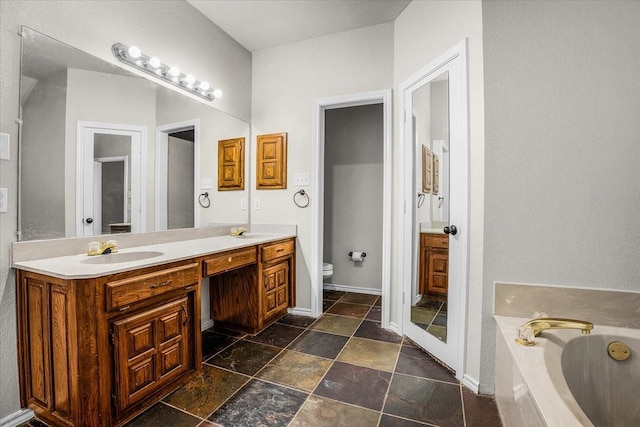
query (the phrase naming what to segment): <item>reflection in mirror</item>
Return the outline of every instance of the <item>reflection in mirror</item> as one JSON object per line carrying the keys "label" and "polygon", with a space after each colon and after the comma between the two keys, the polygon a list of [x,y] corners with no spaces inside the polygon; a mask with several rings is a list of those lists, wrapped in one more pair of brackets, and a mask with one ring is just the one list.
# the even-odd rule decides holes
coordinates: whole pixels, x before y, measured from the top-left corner
{"label": "reflection in mirror", "polygon": [[[240,208],[249,205],[249,185],[242,191],[216,191],[218,141],[234,138],[249,139],[250,125],[199,101],[55,40],[23,26],[22,70],[20,93],[20,110],[23,123],[20,131],[19,240],[30,240],[121,232],[136,232],[221,224],[243,224],[249,222],[248,210]],[[197,204],[198,194],[208,191],[211,204],[208,209]],[[129,140],[125,144],[118,136]]]}
{"label": "reflection in mirror", "polygon": [[448,250],[448,236],[443,233],[443,227],[449,224],[449,88],[448,71],[423,85],[412,93],[412,115],[416,178],[415,186],[419,191],[416,205],[415,243],[419,267],[418,279],[413,283],[413,302],[411,312],[411,322],[444,342],[447,340]]}

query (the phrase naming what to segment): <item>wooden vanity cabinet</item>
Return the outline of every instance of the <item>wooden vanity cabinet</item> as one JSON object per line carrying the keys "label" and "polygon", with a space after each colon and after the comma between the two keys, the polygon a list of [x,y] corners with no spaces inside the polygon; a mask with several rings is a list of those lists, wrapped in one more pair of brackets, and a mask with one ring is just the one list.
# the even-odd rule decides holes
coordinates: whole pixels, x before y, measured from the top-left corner
{"label": "wooden vanity cabinet", "polygon": [[449,236],[440,234],[430,233],[420,233],[420,258],[419,289],[420,293],[424,294],[428,292],[442,294],[446,295],[448,291],[448,244]]}
{"label": "wooden vanity cabinet", "polygon": [[200,294],[200,265],[195,259],[90,279],[65,280],[34,273],[18,270],[17,274],[19,371],[22,407],[31,407],[38,416],[52,425],[67,426],[117,426],[124,423],[188,380],[201,369]]}
{"label": "wooden vanity cabinet", "polygon": [[[203,260],[205,276],[210,278],[211,317],[217,325],[255,334],[286,314],[289,307],[295,306],[295,240],[293,238],[223,253]],[[229,268],[212,268],[208,266],[226,264]]]}

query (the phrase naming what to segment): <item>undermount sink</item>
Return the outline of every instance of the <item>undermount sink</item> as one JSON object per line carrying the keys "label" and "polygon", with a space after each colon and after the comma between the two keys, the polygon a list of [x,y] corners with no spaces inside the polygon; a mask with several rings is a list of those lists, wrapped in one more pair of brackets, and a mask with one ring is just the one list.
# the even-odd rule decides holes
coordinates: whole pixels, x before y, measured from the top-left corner
{"label": "undermount sink", "polygon": [[142,251],[138,252],[115,253],[93,256],[89,258],[85,259],[79,262],[86,264],[109,264],[126,262],[137,261],[157,257],[164,255],[164,252],[152,251]]}

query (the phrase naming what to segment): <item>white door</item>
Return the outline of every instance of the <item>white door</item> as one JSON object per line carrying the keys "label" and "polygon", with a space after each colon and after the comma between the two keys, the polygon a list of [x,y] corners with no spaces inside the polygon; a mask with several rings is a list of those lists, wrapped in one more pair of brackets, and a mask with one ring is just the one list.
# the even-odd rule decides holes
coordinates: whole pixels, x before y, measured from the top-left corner
{"label": "white door", "polygon": [[144,205],[142,201],[143,171],[141,159],[142,140],[146,140],[146,128],[137,126],[113,124],[78,122],[78,133],[76,179],[76,236],[87,236],[103,234],[102,222],[100,209],[102,202],[101,185],[97,184],[102,176],[97,159],[105,157],[116,157],[125,158],[129,169],[129,188],[125,193],[126,203],[128,207],[123,223],[130,224],[131,232],[138,232],[143,231]]}
{"label": "white door", "polygon": [[[454,370],[458,379],[464,376],[464,350],[468,264],[468,132],[466,68],[466,42],[462,42],[415,74],[400,86],[402,104],[401,119],[403,123],[401,136],[405,151],[405,195],[406,211],[404,221],[403,333]],[[421,250],[421,239],[428,244]],[[420,273],[421,261],[424,273]]]}

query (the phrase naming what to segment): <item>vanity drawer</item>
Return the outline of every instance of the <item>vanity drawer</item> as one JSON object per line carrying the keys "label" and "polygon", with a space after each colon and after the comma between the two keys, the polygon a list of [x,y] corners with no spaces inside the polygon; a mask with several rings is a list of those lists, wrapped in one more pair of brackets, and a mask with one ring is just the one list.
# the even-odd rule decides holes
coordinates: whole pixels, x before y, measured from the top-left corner
{"label": "vanity drawer", "polygon": [[294,240],[286,240],[288,241],[283,241],[272,244],[263,245],[261,249],[262,258],[262,262],[266,262],[271,260],[277,258],[288,255],[293,253],[295,248]]}
{"label": "vanity drawer", "polygon": [[447,235],[436,234],[422,233],[423,245],[426,246],[446,249],[448,248],[449,236]]}
{"label": "vanity drawer", "polygon": [[221,254],[208,258],[204,260],[204,276],[207,277],[245,266],[257,263],[256,248],[252,247]]}
{"label": "vanity drawer", "polygon": [[196,284],[198,281],[198,263],[191,263],[171,268],[158,270],[158,271],[106,283],[106,307],[108,311],[119,309],[122,310],[128,306],[139,301],[181,288],[188,285]]}

